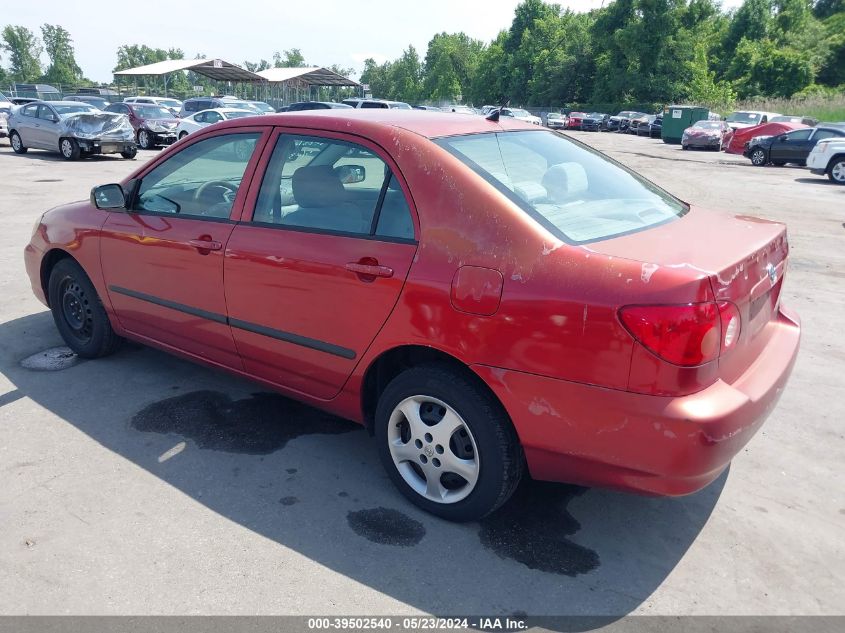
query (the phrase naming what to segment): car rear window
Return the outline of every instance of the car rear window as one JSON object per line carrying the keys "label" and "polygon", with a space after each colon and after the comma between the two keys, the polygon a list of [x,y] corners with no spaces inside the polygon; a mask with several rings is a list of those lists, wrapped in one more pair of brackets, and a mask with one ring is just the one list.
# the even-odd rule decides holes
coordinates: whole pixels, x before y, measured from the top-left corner
{"label": "car rear window", "polygon": [[686,213],[688,206],[626,168],[586,146],[551,132],[541,131],[496,132],[442,138],[435,141],[478,173],[558,238],[571,243],[583,243],[605,239],[642,230],[671,221]]}

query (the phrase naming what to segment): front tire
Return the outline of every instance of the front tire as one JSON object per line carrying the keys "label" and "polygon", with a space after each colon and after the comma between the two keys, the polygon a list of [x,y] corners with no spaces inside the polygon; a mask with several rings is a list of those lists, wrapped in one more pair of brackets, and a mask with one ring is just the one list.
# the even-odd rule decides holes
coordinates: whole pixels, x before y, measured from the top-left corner
{"label": "front tire", "polygon": [[766,165],[768,161],[768,158],[764,150],[759,148],[752,151],[750,158],[752,165],[761,167]]}
{"label": "front tire", "polygon": [[138,145],[143,149],[148,150],[154,148],[154,141],[151,133],[146,130],[141,129],[138,134]]}
{"label": "front tire", "polygon": [[490,394],[473,380],[445,365],[433,364],[410,368],[391,381],[379,399],[375,420],[375,433],[381,460],[391,479],[407,499],[424,510],[448,520],[457,521],[477,520],[491,513],[507,501],[520,481],[524,466],[524,458],[514,429],[504,409]]}
{"label": "front tire", "polygon": [[187,135],[188,137],[188,132],[184,131],[182,132],[181,132],[178,138],[180,139],[178,140],[184,139]]}
{"label": "front tire", "polygon": [[829,179],[836,184],[845,185],[845,157],[839,158],[832,162],[827,171]]}
{"label": "front tire", "polygon": [[62,138],[59,143],[59,149],[60,153],[65,160],[72,161],[78,160],[80,158],[81,152],[80,148],[75,139],[69,138]]}
{"label": "front tire", "polygon": [[96,358],[109,355],[115,351],[122,340],[112,329],[108,316],[92,283],[80,265],[72,259],[67,258],[59,261],[51,271],[48,284],[48,297],[55,324],[66,344],[82,358]]}
{"label": "front tire", "polygon": [[28,148],[24,146],[22,140],[17,132],[13,131],[10,136],[10,143],[12,148],[15,153],[20,154],[25,154],[28,150]]}
{"label": "front tire", "polygon": [[135,158],[137,154],[137,148],[134,147],[130,150],[129,150],[121,152],[121,155],[124,159],[131,160]]}

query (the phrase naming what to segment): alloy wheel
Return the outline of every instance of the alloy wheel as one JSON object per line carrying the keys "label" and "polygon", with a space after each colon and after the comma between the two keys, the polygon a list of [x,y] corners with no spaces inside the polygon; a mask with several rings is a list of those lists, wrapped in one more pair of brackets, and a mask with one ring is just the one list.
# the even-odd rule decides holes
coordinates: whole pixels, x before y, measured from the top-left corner
{"label": "alloy wheel", "polygon": [[61,143],[61,149],[62,155],[66,158],[70,158],[73,154],[73,147],[69,139],[63,139]]}
{"label": "alloy wheel", "polygon": [[11,143],[12,147],[16,152],[21,150],[22,144],[21,140],[18,134],[14,133],[11,138]]}
{"label": "alloy wheel", "polygon": [[139,134],[139,145],[144,149],[149,149],[150,145],[149,134],[143,129]]}
{"label": "alloy wheel", "polygon": [[477,445],[472,433],[463,418],[449,405],[435,398],[423,395],[417,395],[405,399],[396,406],[391,414],[388,426],[388,443],[393,462],[404,481],[418,494],[431,501],[443,504],[455,503],[464,499],[473,491],[478,481],[480,464]]}
{"label": "alloy wheel", "polygon": [[840,184],[845,184],[845,161],[839,161],[831,167],[830,173],[832,180]]}
{"label": "alloy wheel", "polygon": [[762,149],[758,149],[753,151],[751,155],[751,161],[753,165],[758,166],[763,166],[766,162],[766,157],[765,153]]}

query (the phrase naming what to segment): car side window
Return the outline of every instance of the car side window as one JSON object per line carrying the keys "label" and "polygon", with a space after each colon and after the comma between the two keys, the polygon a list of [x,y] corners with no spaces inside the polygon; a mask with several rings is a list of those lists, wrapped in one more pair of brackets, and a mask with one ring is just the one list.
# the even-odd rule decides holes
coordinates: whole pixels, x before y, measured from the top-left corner
{"label": "car side window", "polygon": [[816,130],[813,136],[813,140],[817,141],[828,138],[837,137],[843,136],[843,134],[839,133],[829,130]]}
{"label": "car side window", "polygon": [[54,113],[48,106],[44,105],[39,105],[38,118],[43,119],[41,120],[56,121],[58,118]]}
{"label": "car side window", "polygon": [[376,236],[414,240],[414,231],[410,209],[401,187],[387,164],[374,152],[363,146],[346,141],[317,137],[284,135],[279,137],[263,179],[252,221],[284,227],[366,236]]}
{"label": "car side window", "polygon": [[200,112],[193,116],[193,119],[195,122],[202,123],[206,122],[206,113],[204,112]]}
{"label": "car side window", "polygon": [[803,141],[809,139],[813,129],[804,129],[791,132],[786,135],[788,140],[793,141]]}
{"label": "car side window", "polygon": [[33,117],[37,117],[38,113],[38,108],[39,108],[38,104],[34,104],[25,106],[21,109],[21,113],[25,116]]}
{"label": "car side window", "polygon": [[229,217],[246,168],[260,135],[259,133],[235,133],[211,137],[190,145],[172,156],[144,176],[133,204],[133,210],[138,212],[207,218],[225,219]]}
{"label": "car side window", "polygon": [[215,123],[224,119],[218,112],[207,112],[205,116],[205,122],[210,123]]}

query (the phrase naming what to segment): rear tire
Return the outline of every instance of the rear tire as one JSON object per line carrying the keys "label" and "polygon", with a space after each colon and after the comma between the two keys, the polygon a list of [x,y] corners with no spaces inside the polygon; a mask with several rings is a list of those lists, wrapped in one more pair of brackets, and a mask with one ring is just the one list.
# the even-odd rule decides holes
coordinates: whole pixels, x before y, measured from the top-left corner
{"label": "rear tire", "polygon": [[78,160],[82,154],[79,146],[75,139],[69,138],[62,138],[59,142],[59,149],[60,153],[65,160],[72,161]]}
{"label": "rear tire", "polygon": [[108,316],[92,283],[80,265],[72,259],[66,258],[59,261],[51,271],[48,284],[48,297],[55,324],[66,344],[82,358],[96,358],[106,356],[114,352],[123,340],[112,329]]}
{"label": "rear tire", "polygon": [[13,131],[10,136],[10,143],[12,148],[15,153],[20,154],[25,154],[28,150],[28,148],[24,146],[22,140],[17,132]]}
{"label": "rear tire", "polygon": [[137,155],[137,148],[131,148],[133,149],[127,151],[121,152],[121,156],[125,159],[130,160],[134,159]]}
{"label": "rear tire", "polygon": [[827,171],[829,179],[836,184],[845,185],[845,157],[838,158],[831,162]]}
{"label": "rear tire", "polygon": [[493,512],[509,499],[521,479],[524,467],[523,453],[511,421],[498,401],[477,383],[448,365],[432,364],[408,369],[390,382],[379,399],[375,419],[375,434],[382,463],[392,481],[406,498],[424,510],[451,521],[477,520]]}

